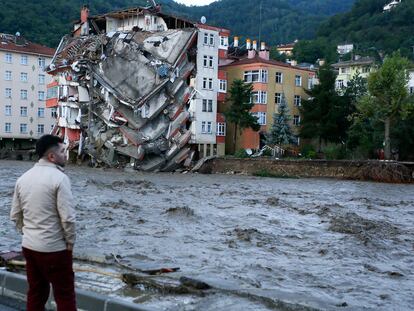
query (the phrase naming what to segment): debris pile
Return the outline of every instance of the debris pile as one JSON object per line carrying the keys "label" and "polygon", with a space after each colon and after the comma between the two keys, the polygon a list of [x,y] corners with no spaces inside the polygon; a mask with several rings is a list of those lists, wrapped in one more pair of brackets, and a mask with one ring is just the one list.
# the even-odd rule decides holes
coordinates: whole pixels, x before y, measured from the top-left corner
{"label": "debris pile", "polygon": [[59,104],[59,114],[58,123],[54,133],[63,136],[73,150],[77,148],[78,155],[86,154],[99,164],[113,166],[129,162],[137,169],[145,171],[172,171],[183,165],[189,167],[195,152],[188,146],[192,136],[190,129],[192,121],[189,110],[189,102],[196,92],[192,86],[196,57],[196,45],[197,31],[193,28],[172,29],[159,32],[151,32],[135,27],[130,31],[116,31],[76,37],[64,36],[47,71],[54,75],[55,87],[49,89],[47,93],[55,93]]}

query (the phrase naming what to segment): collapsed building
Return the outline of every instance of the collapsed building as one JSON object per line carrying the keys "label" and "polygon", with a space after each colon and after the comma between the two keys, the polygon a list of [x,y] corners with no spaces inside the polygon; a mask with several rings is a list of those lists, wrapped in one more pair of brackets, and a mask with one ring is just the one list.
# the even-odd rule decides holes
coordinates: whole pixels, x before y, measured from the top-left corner
{"label": "collapsed building", "polygon": [[54,77],[48,86],[47,107],[57,109],[57,121],[53,133],[61,136],[69,146],[78,156],[89,155],[93,161],[111,166],[130,163],[137,169],[147,171],[171,171],[183,166],[190,166],[193,160],[207,156],[224,154],[225,118],[217,112],[217,100],[223,100],[226,92],[225,78],[218,70],[218,62],[227,56],[227,51],[229,31],[161,13],[159,5],[145,8],[136,8],[90,17],[88,7],[82,7],[81,20],[75,23],[73,32],[63,37],[47,70]]}

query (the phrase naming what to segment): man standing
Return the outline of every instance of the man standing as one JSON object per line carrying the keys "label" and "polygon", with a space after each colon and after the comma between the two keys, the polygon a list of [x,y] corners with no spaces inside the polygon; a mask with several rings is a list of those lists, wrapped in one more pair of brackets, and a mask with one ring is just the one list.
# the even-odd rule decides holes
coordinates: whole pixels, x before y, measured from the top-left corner
{"label": "man standing", "polygon": [[76,310],[76,304],[74,286],[74,275],[72,265],[72,251],[75,240],[75,212],[72,206],[73,202],[69,178],[64,174],[63,170],[66,160],[66,151],[62,139],[52,135],[43,135],[36,144],[36,152],[39,157],[39,161],[18,179],[16,183],[10,217],[16,224],[17,229],[23,233],[22,244],[23,254],[26,259],[27,276],[29,287],[27,298],[27,311],[43,311],[48,298],[51,282],[58,311],[71,311]]}

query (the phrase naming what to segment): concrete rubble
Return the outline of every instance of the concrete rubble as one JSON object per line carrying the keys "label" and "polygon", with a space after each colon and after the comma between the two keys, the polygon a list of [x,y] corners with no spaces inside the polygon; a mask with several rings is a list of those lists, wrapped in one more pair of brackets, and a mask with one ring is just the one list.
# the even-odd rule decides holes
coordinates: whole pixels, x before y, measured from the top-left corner
{"label": "concrete rubble", "polygon": [[195,94],[192,81],[195,75],[196,47],[197,30],[193,28],[172,29],[156,32],[145,31],[135,26],[132,30],[103,33],[98,30],[95,34],[63,37],[47,72],[54,75],[59,105],[59,117],[54,133],[63,136],[70,147],[80,155],[86,154],[99,164],[113,166],[129,162],[136,169],[147,171],[172,171],[184,165],[190,166],[195,153],[190,147],[191,132],[190,128],[192,120],[189,111],[190,100]]}

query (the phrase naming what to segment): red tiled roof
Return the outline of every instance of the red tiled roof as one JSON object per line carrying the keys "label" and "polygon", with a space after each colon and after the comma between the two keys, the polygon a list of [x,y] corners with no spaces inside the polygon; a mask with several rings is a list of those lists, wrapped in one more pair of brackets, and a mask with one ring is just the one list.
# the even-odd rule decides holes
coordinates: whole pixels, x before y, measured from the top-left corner
{"label": "red tiled roof", "polygon": [[313,72],[315,71],[294,66],[291,65],[283,62],[272,60],[268,60],[261,58],[257,55],[253,58],[249,59],[250,58],[245,58],[238,61],[233,61],[235,62],[225,65],[219,67],[222,68],[228,67],[232,66],[235,66],[258,63],[259,64],[266,64],[276,66],[291,68],[298,70],[300,70],[309,72]]}
{"label": "red tiled roof", "polygon": [[5,51],[16,52],[26,54],[32,54],[52,57],[55,53],[55,49],[31,42],[26,40],[26,44],[22,45],[17,44],[11,40],[7,39],[0,38],[0,50]]}

